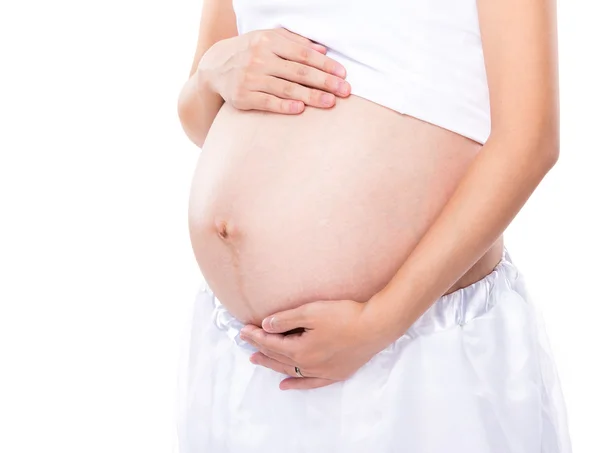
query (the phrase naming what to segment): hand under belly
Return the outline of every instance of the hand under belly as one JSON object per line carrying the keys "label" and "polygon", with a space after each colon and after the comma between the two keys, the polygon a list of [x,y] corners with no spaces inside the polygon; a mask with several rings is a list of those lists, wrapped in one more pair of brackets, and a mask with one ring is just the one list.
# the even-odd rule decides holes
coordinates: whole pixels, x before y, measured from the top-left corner
{"label": "hand under belly", "polygon": [[196,167],[189,203],[189,223],[192,246],[203,276],[224,306],[241,322],[258,324],[269,314],[317,300],[350,299],[364,302],[388,283],[447,201],[480,145],[457,134],[385,108],[355,96],[339,100],[332,110],[308,109],[298,117],[256,112],[239,112],[225,104],[214,122]]}

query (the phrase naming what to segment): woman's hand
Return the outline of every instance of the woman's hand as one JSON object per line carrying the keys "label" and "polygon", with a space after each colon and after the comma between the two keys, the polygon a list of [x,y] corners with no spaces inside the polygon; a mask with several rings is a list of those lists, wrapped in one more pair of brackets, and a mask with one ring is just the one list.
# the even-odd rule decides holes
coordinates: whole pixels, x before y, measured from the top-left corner
{"label": "woman's hand", "polygon": [[[380,336],[380,330],[374,322],[367,317],[365,308],[368,304],[349,300],[319,301],[306,304],[297,308],[277,313],[265,319],[262,324],[262,328],[248,324],[241,330],[241,338],[260,350],[251,356],[251,362],[291,376],[296,376],[294,367],[298,366],[304,378],[292,377],[282,380],[280,384],[280,389],[305,389],[322,387],[338,381],[346,380],[377,353],[385,348],[391,341]],[[301,333],[284,333],[300,328],[305,328]]]}
{"label": "woman's hand", "polygon": [[202,83],[206,83],[228,103],[240,110],[260,110],[288,114],[301,113],[306,105],[323,108],[328,108],[334,105],[336,96],[347,97],[350,93],[350,85],[344,80],[346,72],[343,66],[325,55],[326,48],[306,38],[279,27],[278,29],[254,31],[218,42],[207,51],[199,62],[196,75]]}

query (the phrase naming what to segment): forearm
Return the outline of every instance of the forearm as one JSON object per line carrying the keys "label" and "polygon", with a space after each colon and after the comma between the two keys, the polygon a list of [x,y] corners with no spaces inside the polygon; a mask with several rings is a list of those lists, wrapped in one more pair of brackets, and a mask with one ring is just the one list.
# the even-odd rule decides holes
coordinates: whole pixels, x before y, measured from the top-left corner
{"label": "forearm", "polygon": [[454,193],[436,220],[389,283],[369,301],[369,318],[381,331],[382,340],[392,341],[400,336],[474,264],[478,261],[500,236],[553,165],[558,157],[557,139],[546,136],[535,139],[535,143],[501,138],[490,138],[473,162]]}
{"label": "forearm", "polygon": [[217,93],[213,91],[205,76],[200,71],[196,71],[185,83],[180,93],[178,100],[178,113],[183,129],[192,142],[196,144],[198,147],[202,147],[213,121],[224,102],[222,97]]}

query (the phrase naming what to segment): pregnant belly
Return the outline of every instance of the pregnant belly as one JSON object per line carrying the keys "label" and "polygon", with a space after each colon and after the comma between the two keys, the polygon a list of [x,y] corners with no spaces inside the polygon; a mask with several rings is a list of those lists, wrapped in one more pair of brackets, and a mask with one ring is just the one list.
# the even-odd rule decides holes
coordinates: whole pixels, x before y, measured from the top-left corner
{"label": "pregnant belly", "polygon": [[193,250],[203,276],[226,308],[242,322],[258,324],[269,314],[316,300],[351,299],[364,302],[387,284],[442,208],[480,147],[477,143],[444,129],[382,107],[359,97],[338,100],[332,110],[309,109],[297,116],[238,111],[226,104],[216,117],[198,161],[189,198],[189,226]]}

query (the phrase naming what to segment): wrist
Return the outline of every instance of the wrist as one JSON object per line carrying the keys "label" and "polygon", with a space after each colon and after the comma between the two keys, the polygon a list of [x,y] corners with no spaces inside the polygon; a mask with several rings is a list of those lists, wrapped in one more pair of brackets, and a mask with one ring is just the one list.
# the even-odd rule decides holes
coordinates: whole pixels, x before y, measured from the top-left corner
{"label": "wrist", "polygon": [[381,291],[371,297],[365,304],[363,311],[363,322],[370,336],[374,338],[375,343],[382,349],[395,341],[403,335],[410,326],[403,322],[400,310],[400,304],[389,300],[389,295]]}
{"label": "wrist", "polygon": [[225,39],[216,42],[203,54],[199,61],[194,74],[196,81],[196,86],[200,93],[217,95],[222,98],[218,84],[222,78],[220,69],[225,62],[232,56],[232,45],[236,43],[231,39]]}
{"label": "wrist", "polygon": [[211,95],[220,95],[216,88],[213,75],[211,69],[205,68],[200,64],[199,64],[193,76],[194,80],[194,86],[196,90],[198,95],[202,96]]}

